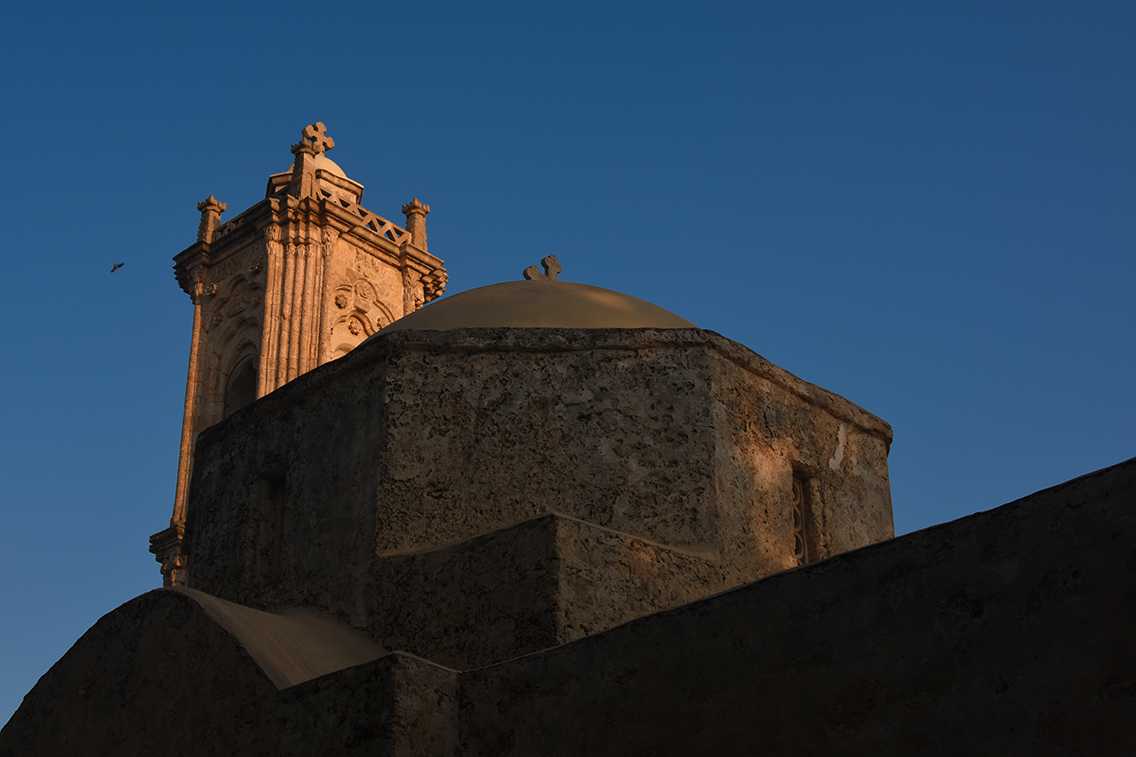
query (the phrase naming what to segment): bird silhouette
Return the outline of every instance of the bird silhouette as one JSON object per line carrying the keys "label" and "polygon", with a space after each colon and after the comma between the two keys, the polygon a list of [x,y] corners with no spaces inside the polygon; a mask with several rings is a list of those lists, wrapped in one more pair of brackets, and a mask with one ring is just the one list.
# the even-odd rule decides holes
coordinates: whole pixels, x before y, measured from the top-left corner
{"label": "bird silhouette", "polygon": [[124,263],[120,263],[118,264],[114,264],[111,271],[112,273],[116,271],[118,269],[122,267],[123,267]]}

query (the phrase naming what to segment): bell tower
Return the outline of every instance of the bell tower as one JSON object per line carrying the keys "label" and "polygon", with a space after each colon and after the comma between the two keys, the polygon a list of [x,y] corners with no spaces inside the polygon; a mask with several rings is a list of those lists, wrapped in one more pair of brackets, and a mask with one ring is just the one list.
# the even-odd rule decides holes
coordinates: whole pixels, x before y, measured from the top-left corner
{"label": "bell tower", "polygon": [[150,551],[157,556],[166,586],[185,584],[187,500],[195,440],[200,431],[304,373],[345,354],[376,331],[444,293],[447,277],[442,261],[427,252],[425,219],[431,208],[415,199],[401,208],[407,223],[405,229],[361,207],[363,186],[349,178],[325,153],[336,145],[321,122],[303,128],[300,142],[290,148],[295,158],[289,170],[269,177],[265,199],[222,224],[226,205],[211,196],[197,205],[201,218],[196,242],[174,257],[176,279],[195,305],[175,501],[169,527],[150,537]]}

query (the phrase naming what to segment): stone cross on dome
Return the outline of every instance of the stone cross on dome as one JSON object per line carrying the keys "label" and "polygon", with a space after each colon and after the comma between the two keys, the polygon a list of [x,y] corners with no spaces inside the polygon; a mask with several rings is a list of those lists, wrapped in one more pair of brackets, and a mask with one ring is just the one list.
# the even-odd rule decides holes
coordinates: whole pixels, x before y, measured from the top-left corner
{"label": "stone cross on dome", "polygon": [[302,131],[302,138],[299,143],[291,147],[291,153],[296,154],[303,152],[313,156],[331,149],[335,146],[334,140],[326,134],[326,127],[321,121],[305,127]]}
{"label": "stone cross on dome", "polygon": [[538,281],[557,281],[558,274],[563,270],[555,255],[551,255],[541,259],[541,266],[545,269],[543,274],[536,265],[529,266],[522,273],[524,279]]}

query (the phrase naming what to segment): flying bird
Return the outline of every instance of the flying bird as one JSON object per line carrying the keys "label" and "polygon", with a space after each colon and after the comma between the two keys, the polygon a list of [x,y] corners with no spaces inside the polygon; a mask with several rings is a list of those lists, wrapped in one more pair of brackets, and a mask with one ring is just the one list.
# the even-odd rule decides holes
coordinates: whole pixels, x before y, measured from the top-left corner
{"label": "flying bird", "polygon": [[112,273],[116,271],[118,269],[122,267],[123,267],[124,263],[120,263],[118,264],[114,264],[111,271]]}

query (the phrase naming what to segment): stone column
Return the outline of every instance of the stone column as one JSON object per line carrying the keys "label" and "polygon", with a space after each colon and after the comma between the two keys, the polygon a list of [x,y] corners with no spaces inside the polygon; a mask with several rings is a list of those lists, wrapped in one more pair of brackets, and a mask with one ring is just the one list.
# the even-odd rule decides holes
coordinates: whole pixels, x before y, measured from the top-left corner
{"label": "stone column", "polygon": [[316,292],[316,299],[317,316],[315,326],[318,330],[315,341],[315,362],[313,367],[321,365],[328,360],[328,338],[330,334],[331,321],[326,318],[330,305],[328,300],[330,295],[327,283],[331,280],[330,275],[331,267],[340,233],[335,228],[323,227],[322,232],[322,266]]}
{"label": "stone column", "polygon": [[278,338],[281,304],[281,287],[283,262],[282,229],[278,224],[273,223],[265,229],[266,266],[264,306],[261,345],[261,361],[258,376],[258,398],[263,396],[278,388],[277,373],[279,342]]}
{"label": "stone column", "polygon": [[309,241],[311,224],[306,216],[299,214],[297,220],[293,223],[294,239],[290,254],[292,269],[289,284],[290,285],[289,300],[290,313],[287,337],[287,371],[284,383],[291,381],[300,374],[302,357],[300,351],[301,328],[303,321],[303,305],[306,271],[310,255]]}
{"label": "stone column", "polygon": [[194,309],[191,343],[183,417],[183,422],[173,515],[168,529],[151,537],[151,549],[162,566],[163,586],[185,586],[187,569],[187,556],[184,549],[184,538],[188,489],[193,457],[193,446],[195,439],[198,391],[199,387],[199,360],[202,301],[206,290],[203,283],[199,277],[195,282],[193,295]]}
{"label": "stone column", "polygon": [[289,362],[295,358],[290,353],[291,345],[292,319],[296,315],[293,310],[295,289],[297,260],[297,223],[290,218],[288,224],[284,227],[283,264],[280,294],[280,312],[277,359],[276,387],[282,386],[289,381]]}
{"label": "stone column", "polygon": [[322,276],[324,247],[322,243],[322,228],[314,223],[308,227],[308,236],[305,252],[304,280],[300,307],[301,325],[298,344],[298,375],[308,372],[317,366],[314,339],[320,328],[320,320],[316,303],[322,302],[318,289]]}

